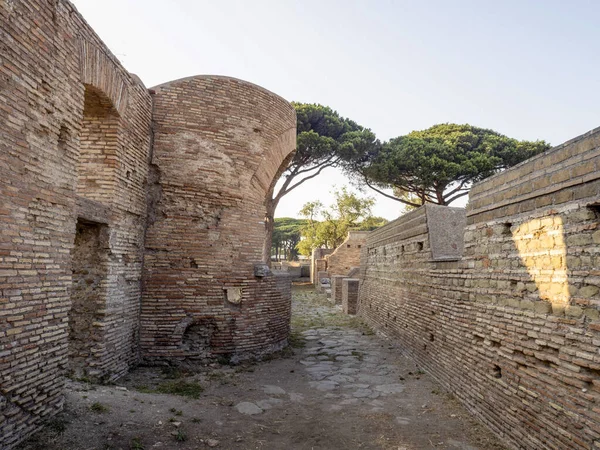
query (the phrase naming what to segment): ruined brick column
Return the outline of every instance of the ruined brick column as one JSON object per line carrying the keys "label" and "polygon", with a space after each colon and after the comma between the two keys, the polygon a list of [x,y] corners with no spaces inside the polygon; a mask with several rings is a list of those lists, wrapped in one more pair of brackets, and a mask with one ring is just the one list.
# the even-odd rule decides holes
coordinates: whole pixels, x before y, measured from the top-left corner
{"label": "ruined brick column", "polygon": [[332,275],[331,278],[331,287],[332,295],[331,299],[334,304],[342,304],[342,282],[346,277],[342,275]]}
{"label": "ruined brick column", "polygon": [[265,228],[266,201],[283,161],[295,147],[296,112],[287,101],[260,87],[238,79],[215,76],[197,76],[172,82],[153,88],[155,139],[151,169],[152,179],[141,316],[141,347],[144,360],[198,360],[217,355],[242,358],[278,349],[285,345],[289,332],[291,285],[289,277],[277,277],[261,265]]}
{"label": "ruined brick column", "polygon": [[358,305],[359,291],[359,287],[360,279],[346,278],[342,282],[342,309],[344,313],[353,315],[357,313]]}

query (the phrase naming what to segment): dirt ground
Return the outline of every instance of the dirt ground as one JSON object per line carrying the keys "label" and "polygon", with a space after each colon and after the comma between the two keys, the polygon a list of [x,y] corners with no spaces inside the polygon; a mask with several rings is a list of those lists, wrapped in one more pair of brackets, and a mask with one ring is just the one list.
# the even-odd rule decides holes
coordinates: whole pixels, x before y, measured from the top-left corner
{"label": "dirt ground", "polygon": [[325,449],[368,449],[413,450],[424,449],[499,450],[504,448],[488,430],[476,421],[443,389],[390,342],[375,335],[356,318],[344,315],[321,294],[316,294],[308,284],[294,287],[291,347],[267,361],[228,366],[216,363],[195,371],[173,368],[137,368],[114,385],[98,385],[69,380],[64,411],[48,422],[45,428],[18,448],[24,450],[202,449],[207,448],[234,449]]}

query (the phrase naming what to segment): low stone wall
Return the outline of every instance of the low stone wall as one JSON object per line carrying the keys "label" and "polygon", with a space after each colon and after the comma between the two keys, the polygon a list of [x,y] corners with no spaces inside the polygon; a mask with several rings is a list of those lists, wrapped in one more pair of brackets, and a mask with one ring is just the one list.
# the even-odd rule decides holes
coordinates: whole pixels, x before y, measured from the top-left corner
{"label": "low stone wall", "polygon": [[476,185],[471,192],[464,236],[464,257],[458,258],[436,253],[435,244],[444,241],[443,230],[432,222],[431,206],[420,208],[373,232],[367,241],[361,267],[363,278],[360,294],[360,314],[379,331],[400,342],[403,349],[456,395],[463,403],[514,448],[541,449],[581,449],[600,448],[600,412],[596,405],[600,397],[600,252],[600,130],[595,130]]}

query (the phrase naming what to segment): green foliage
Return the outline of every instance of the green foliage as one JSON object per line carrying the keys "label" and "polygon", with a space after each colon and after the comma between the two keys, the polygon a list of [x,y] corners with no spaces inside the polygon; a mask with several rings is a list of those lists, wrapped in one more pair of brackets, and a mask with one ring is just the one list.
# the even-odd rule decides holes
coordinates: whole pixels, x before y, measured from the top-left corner
{"label": "green foliage", "polygon": [[388,220],[382,217],[372,216],[368,217],[359,224],[358,229],[362,231],[371,231],[383,226],[388,223]]}
{"label": "green foliage", "polygon": [[109,412],[109,407],[99,402],[95,402],[90,406],[90,410],[96,413],[101,414]]}
{"label": "green foliage", "polygon": [[[272,250],[272,235],[274,231],[274,221],[275,211],[282,197],[305,182],[317,176],[325,169],[329,167],[339,167],[346,168],[353,167],[357,162],[368,159],[367,155],[380,145],[373,132],[351,120],[340,116],[337,112],[328,107],[316,104],[293,103],[297,117],[297,133],[296,152],[281,166],[282,179],[277,191],[273,191],[266,201],[265,225],[266,231],[263,249],[263,258],[268,261]],[[290,250],[288,258],[294,256]]]}
{"label": "green foliage", "polygon": [[131,441],[130,445],[130,449],[135,450],[144,450],[144,447],[139,437],[134,437]]}
{"label": "green foliage", "polygon": [[179,442],[183,442],[187,440],[187,436],[185,432],[183,430],[179,429],[174,433],[174,436],[175,440]]}
{"label": "green foliage", "polygon": [[335,201],[328,209],[319,201],[307,202],[300,211],[300,215],[306,218],[307,222],[302,229],[302,239],[298,245],[298,249],[301,254],[309,256],[313,249],[322,247],[329,248],[336,248],[344,241],[350,229],[359,229],[370,230],[387,223],[386,219],[373,217],[371,211],[375,201],[373,197],[361,198],[344,187],[334,192]]}
{"label": "green foliage", "polygon": [[380,145],[374,133],[351,120],[340,116],[337,112],[326,106],[315,104],[297,103],[293,101],[297,116],[297,148],[293,157],[283,175],[284,180],[278,192],[274,196],[272,202],[275,208],[280,199],[289,192],[306,181],[317,176],[327,167],[351,167],[355,161],[365,159],[367,154]]}
{"label": "green foliage", "polygon": [[375,189],[390,187],[394,190],[395,199],[409,206],[416,207],[428,202],[446,205],[467,194],[472,184],[548,149],[550,147],[545,141],[520,141],[505,136],[492,130],[475,127],[470,125],[441,124],[422,131],[414,131],[405,136],[395,138],[384,144],[378,152],[371,153],[368,157],[354,165],[354,170],[359,171],[365,178],[365,182]]}
{"label": "green foliage", "polygon": [[153,388],[143,385],[136,386],[136,388],[139,392],[146,393],[156,393],[176,395],[183,396],[195,399],[199,398],[204,389],[200,384],[194,381],[188,382],[182,379],[177,379],[179,380],[164,382]]}
{"label": "green foliage", "polygon": [[301,236],[301,230],[307,223],[307,221],[303,219],[289,218],[276,218],[274,221],[274,227],[272,241],[272,249],[271,253],[277,260],[283,252],[283,254],[285,259],[289,261],[297,260],[298,252],[296,246],[300,242]]}

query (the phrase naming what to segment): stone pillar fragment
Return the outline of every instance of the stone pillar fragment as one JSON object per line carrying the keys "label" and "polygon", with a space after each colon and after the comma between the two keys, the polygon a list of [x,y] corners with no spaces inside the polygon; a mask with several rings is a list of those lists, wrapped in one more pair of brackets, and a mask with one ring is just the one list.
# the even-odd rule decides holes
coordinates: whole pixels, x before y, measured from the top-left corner
{"label": "stone pillar fragment", "polygon": [[325,271],[319,271],[317,274],[317,284],[316,284],[318,293],[319,292],[325,292],[325,288],[329,288],[330,286],[329,276],[327,272]]}
{"label": "stone pillar fragment", "polygon": [[342,308],[344,313],[353,315],[357,313],[358,300],[359,288],[359,284],[360,280],[355,278],[346,278],[342,280]]}
{"label": "stone pillar fragment", "polygon": [[342,304],[342,282],[346,277],[342,275],[333,275],[331,278],[331,285],[332,295],[331,299],[334,304]]}
{"label": "stone pillar fragment", "polygon": [[[324,259],[319,259],[315,261],[315,273],[317,274],[316,279],[313,280],[314,284],[318,287],[321,281],[321,278],[325,277],[328,278],[327,269],[327,261]],[[326,273],[324,274],[326,275],[322,275],[322,272]]]}

